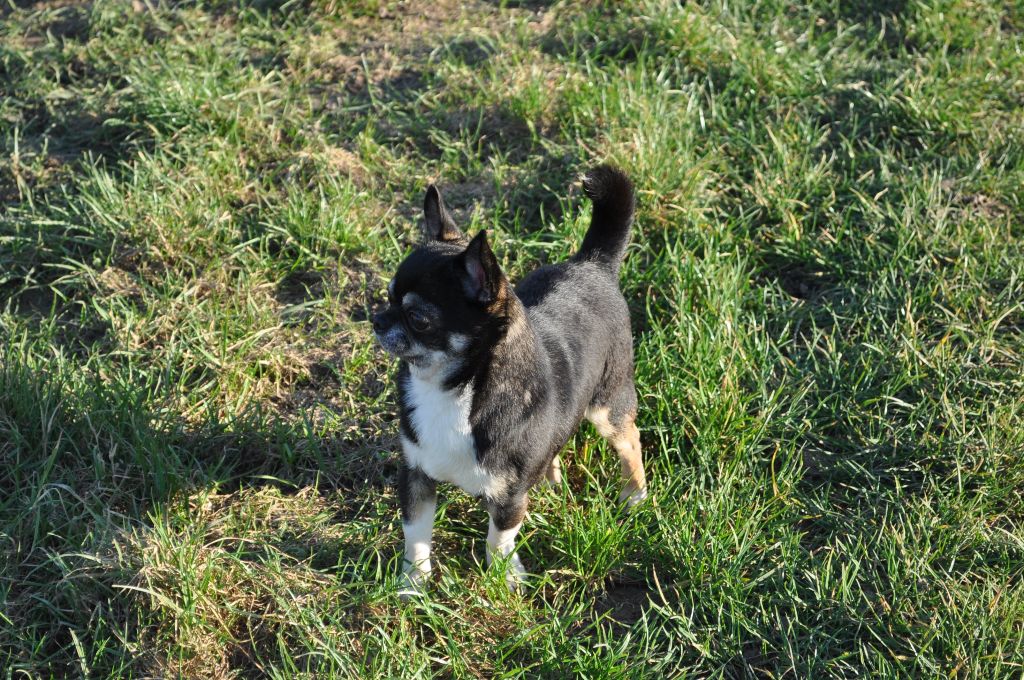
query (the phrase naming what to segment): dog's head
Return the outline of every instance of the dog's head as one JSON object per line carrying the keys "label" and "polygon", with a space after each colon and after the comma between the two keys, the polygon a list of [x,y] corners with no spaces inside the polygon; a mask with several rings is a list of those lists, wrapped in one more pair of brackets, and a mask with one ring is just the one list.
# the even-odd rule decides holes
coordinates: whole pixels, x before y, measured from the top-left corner
{"label": "dog's head", "polygon": [[414,372],[443,380],[464,363],[468,355],[491,335],[501,325],[505,299],[509,293],[508,284],[482,230],[471,240],[454,224],[436,187],[430,185],[426,191],[421,243],[401,264],[388,287],[388,308],[373,316],[373,328],[380,343],[390,353],[408,362]]}

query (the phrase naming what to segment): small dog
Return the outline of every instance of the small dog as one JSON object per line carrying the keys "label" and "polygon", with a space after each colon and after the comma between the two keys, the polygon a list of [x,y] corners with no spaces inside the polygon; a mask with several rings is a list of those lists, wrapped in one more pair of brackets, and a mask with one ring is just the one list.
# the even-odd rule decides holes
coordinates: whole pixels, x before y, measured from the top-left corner
{"label": "small dog", "polygon": [[504,559],[508,584],[515,589],[525,572],[515,551],[516,537],[526,515],[528,490],[544,478],[557,485],[561,480],[559,452],[585,416],[618,452],[625,483],[620,499],[632,508],[647,496],[636,417],[637,409],[629,312],[617,282],[634,213],[633,185],[621,170],[601,165],[585,174],[583,189],[593,203],[593,217],[579,252],[568,261],[539,268],[513,288],[502,272],[482,230],[471,240],[454,224],[435,185],[428,186],[425,198],[422,243],[402,262],[388,288],[389,308],[373,316],[373,328],[381,346],[401,360],[397,382],[404,463],[398,481],[405,545],[404,596],[418,592],[429,575],[437,481],[449,482],[484,500],[490,515],[486,560]]}

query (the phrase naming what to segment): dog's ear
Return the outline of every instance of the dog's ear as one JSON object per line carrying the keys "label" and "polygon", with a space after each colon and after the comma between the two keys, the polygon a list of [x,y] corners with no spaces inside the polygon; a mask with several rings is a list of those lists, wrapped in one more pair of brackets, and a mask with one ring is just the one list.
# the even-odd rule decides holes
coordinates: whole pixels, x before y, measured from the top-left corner
{"label": "dog's ear", "polygon": [[444,241],[457,241],[466,237],[457,227],[447,211],[440,193],[436,186],[431,183],[427,189],[424,201],[424,218],[422,226],[423,241],[428,242],[437,240]]}
{"label": "dog's ear", "polygon": [[494,254],[490,247],[486,237],[486,232],[482,230],[472,239],[464,252],[460,255],[459,260],[462,270],[462,281],[464,290],[468,298],[480,303],[489,304],[495,301],[500,295],[504,280],[500,267]]}

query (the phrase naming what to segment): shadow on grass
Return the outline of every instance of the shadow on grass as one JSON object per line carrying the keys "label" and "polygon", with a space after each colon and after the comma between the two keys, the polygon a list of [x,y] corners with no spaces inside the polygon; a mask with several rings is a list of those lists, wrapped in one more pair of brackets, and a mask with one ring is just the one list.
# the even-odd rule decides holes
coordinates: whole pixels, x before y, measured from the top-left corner
{"label": "shadow on grass", "polygon": [[492,4],[502,8],[516,8],[527,9],[533,11],[538,11],[553,7],[556,3],[556,0],[487,0]]}
{"label": "shadow on grass", "polygon": [[[371,128],[376,140],[410,162],[430,166],[457,167],[456,173],[437,178],[457,219],[466,220],[470,207],[481,206],[487,214],[497,210],[526,233],[542,228],[542,222],[560,221],[563,207],[555,195],[574,180],[581,160],[560,143],[560,131],[529,119],[506,103],[477,104],[447,97],[446,85],[429,67],[397,67],[390,59],[371,51],[370,58],[342,57],[331,76],[313,86],[327,128],[336,131],[339,146],[345,147],[351,139]],[[495,54],[494,44],[486,39],[459,36],[438,44],[418,40],[398,45],[397,55],[413,63],[433,50],[444,55],[444,59],[482,70]],[[490,166],[493,162],[508,167],[508,177],[497,187]],[[409,218],[417,219],[420,200],[408,201]]]}
{"label": "shadow on grass", "polygon": [[[139,586],[142,557],[124,546],[145,539],[155,517],[172,518],[197,499],[225,493],[238,499],[241,510],[225,506],[223,517],[215,512],[207,519],[210,527],[230,518],[232,512],[243,512],[253,497],[267,502],[252,502],[254,518],[269,523],[259,545],[241,543],[224,554],[259,565],[272,553],[317,571],[356,561],[365,546],[345,533],[347,524],[366,512],[366,496],[383,496],[397,473],[390,440],[314,433],[300,425],[281,423],[257,411],[228,423],[213,417],[190,425],[179,422],[172,413],[151,411],[148,386],[108,379],[88,378],[54,369],[37,360],[23,361],[16,348],[0,354],[0,485],[9,491],[0,498],[0,521],[10,545],[1,563],[6,624],[0,626],[0,647],[7,650],[7,668],[45,669],[59,674],[77,667],[75,646],[82,644],[98,654],[94,668],[117,669],[137,655],[132,640],[93,628],[98,614],[101,620],[111,614],[131,629],[138,603],[122,586]],[[290,523],[287,507],[300,507],[299,521]],[[174,550],[175,544],[161,544],[159,531],[152,539],[161,550]],[[189,522],[209,509],[195,508],[186,514]],[[166,519],[158,524],[165,532],[176,520]],[[272,508],[284,507],[286,510],[275,521]],[[357,577],[344,571],[338,573],[348,580]]]}
{"label": "shadow on grass", "polygon": [[67,102],[29,104],[20,111],[18,123],[19,149],[23,164],[6,164],[0,172],[0,200],[9,205],[17,205],[22,199],[22,189],[29,189],[37,201],[49,192],[60,191],[74,191],[74,185],[60,183],[79,162],[87,161],[103,165],[116,174],[117,165],[148,144],[146,135],[124,123],[119,110],[97,110],[78,100]]}
{"label": "shadow on grass", "polygon": [[858,32],[865,40],[879,40],[888,54],[895,55],[904,50],[912,49],[912,44],[908,41],[904,28],[908,18],[909,3],[905,0],[873,0],[866,2],[831,2],[822,7],[821,19],[829,23],[857,24],[859,28]]}

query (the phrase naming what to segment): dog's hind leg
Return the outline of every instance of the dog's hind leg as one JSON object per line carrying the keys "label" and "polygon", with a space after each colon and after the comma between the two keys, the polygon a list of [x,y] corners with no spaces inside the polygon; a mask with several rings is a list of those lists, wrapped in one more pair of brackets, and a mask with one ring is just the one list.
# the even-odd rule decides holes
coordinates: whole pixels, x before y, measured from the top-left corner
{"label": "dog's hind leg", "polygon": [[624,501],[631,508],[647,498],[646,480],[643,464],[639,431],[635,424],[635,416],[623,421],[609,440],[618,453],[624,482],[624,486],[620,496],[620,501]]}
{"label": "dog's hind leg", "polygon": [[624,485],[620,495],[620,501],[625,502],[628,507],[634,507],[648,496],[640,442],[639,431],[635,423],[637,402],[634,387],[631,382],[613,393],[607,401],[593,403],[587,410],[586,415],[601,435],[607,439],[619,456]]}

